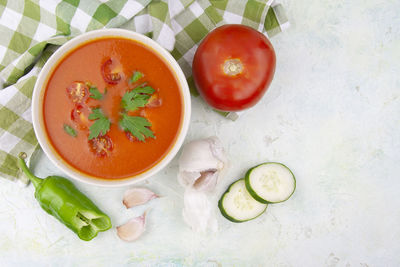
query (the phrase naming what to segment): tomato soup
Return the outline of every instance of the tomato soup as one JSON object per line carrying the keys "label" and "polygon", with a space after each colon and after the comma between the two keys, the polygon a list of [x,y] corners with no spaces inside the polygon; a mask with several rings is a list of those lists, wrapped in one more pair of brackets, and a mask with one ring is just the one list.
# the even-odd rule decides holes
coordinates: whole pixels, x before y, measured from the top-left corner
{"label": "tomato soup", "polygon": [[80,172],[103,179],[120,179],[130,177],[148,170],[162,159],[173,145],[177,136],[182,120],[182,98],[175,75],[168,65],[152,50],[139,42],[117,37],[109,37],[92,40],[80,46],[65,56],[58,64],[48,80],[44,97],[43,112],[44,122],[48,137],[53,147],[64,160]]}

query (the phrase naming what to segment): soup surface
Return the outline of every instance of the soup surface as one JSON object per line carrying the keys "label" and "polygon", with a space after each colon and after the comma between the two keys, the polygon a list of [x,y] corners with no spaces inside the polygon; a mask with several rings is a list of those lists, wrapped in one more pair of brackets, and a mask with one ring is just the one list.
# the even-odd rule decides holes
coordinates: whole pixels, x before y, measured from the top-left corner
{"label": "soup surface", "polygon": [[141,43],[117,37],[108,37],[91,41],[80,46],[63,58],[50,76],[44,96],[43,110],[45,127],[51,144],[61,157],[77,170],[87,174],[106,179],[120,179],[138,174],[150,168],[162,159],[174,143],[182,121],[182,99],[176,79],[170,68],[157,54]]}

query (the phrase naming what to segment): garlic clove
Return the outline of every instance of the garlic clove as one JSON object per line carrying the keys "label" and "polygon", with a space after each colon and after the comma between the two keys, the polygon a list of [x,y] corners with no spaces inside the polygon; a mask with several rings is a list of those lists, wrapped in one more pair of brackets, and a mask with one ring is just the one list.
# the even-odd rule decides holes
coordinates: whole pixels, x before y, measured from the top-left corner
{"label": "garlic clove", "polygon": [[123,198],[123,203],[128,209],[134,206],[136,206],[144,204],[153,199],[159,197],[155,193],[146,188],[136,187],[132,188],[131,188],[126,191],[125,192]]}
{"label": "garlic clove", "polygon": [[216,232],[218,227],[214,212],[214,206],[210,200],[210,196],[206,193],[189,188],[185,190],[184,197],[184,206],[182,214],[184,219],[185,223],[190,226],[193,231],[205,233],[209,228],[212,232]]}
{"label": "garlic clove", "polygon": [[225,168],[224,167],[228,162],[228,158],[227,160],[226,154],[221,142],[218,137],[214,136],[206,139],[210,142],[210,147],[211,151],[215,158],[217,158],[220,162],[219,167],[221,167],[217,169]]}
{"label": "garlic clove", "polygon": [[207,170],[199,173],[201,174],[199,178],[194,182],[193,187],[195,189],[199,191],[205,191],[203,192],[211,191],[215,188],[217,183],[218,173],[216,169],[211,169],[213,170]]}
{"label": "garlic clove", "polygon": [[142,216],[136,217],[131,219],[126,223],[120,226],[116,227],[117,233],[120,239],[130,242],[135,240],[138,239],[145,230],[145,220],[146,214],[145,212]]}
{"label": "garlic clove", "polygon": [[201,173],[199,172],[181,171],[179,171],[178,174],[178,183],[185,187],[189,187],[192,186],[201,175]]}
{"label": "garlic clove", "polygon": [[198,140],[194,140],[184,145],[181,156],[179,160],[179,167],[181,171],[185,171],[198,172],[202,171],[206,169],[218,169],[218,165],[219,161],[213,154],[211,148],[212,143],[207,139],[202,139]]}
{"label": "garlic clove", "polygon": [[188,143],[183,147],[182,153],[179,159],[179,167],[178,180],[181,185],[185,187],[194,187],[199,190],[211,191],[214,189],[221,172],[227,164],[225,153],[220,140],[216,136],[203,139],[195,140]]}

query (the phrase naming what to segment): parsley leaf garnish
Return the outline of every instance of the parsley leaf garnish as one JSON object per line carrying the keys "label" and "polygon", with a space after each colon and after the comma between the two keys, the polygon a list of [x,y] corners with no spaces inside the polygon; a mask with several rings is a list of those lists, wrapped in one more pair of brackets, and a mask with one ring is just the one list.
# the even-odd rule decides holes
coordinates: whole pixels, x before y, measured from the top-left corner
{"label": "parsley leaf garnish", "polygon": [[150,137],[155,138],[153,131],[147,127],[151,127],[151,124],[146,118],[138,116],[130,116],[124,113],[123,115],[122,113],[122,118],[120,121],[120,126],[124,131],[128,131],[129,132],[140,141],[144,141],[146,138]]}
{"label": "parsley leaf garnish", "polygon": [[92,108],[92,113],[88,115],[89,120],[95,120],[95,122],[89,127],[90,133],[88,139],[90,140],[99,136],[100,135],[104,135],[110,130],[110,126],[111,122],[110,121],[102,112],[100,108],[94,108],[93,110]]}
{"label": "parsley leaf garnish", "polygon": [[97,87],[93,86],[91,86],[89,90],[90,92],[90,96],[91,98],[99,100],[100,99],[103,97],[103,94],[99,91]]}
{"label": "parsley leaf garnish", "polygon": [[77,135],[76,130],[72,128],[72,127],[67,124],[64,124],[63,127],[64,131],[68,134],[73,137],[76,137]]}
{"label": "parsley leaf garnish", "polygon": [[129,83],[134,83],[136,82],[144,76],[143,73],[139,72],[140,71],[135,71],[129,81]]}
{"label": "parsley leaf garnish", "polygon": [[152,87],[148,86],[143,86],[145,87],[138,87],[130,91],[126,92],[122,98],[121,104],[123,108],[127,111],[134,111],[137,109],[146,105],[150,97],[155,91]]}

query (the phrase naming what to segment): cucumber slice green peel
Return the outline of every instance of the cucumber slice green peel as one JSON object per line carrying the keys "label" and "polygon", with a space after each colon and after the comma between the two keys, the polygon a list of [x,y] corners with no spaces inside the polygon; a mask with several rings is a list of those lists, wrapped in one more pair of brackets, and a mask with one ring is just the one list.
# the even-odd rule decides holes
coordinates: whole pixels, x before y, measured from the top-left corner
{"label": "cucumber slice green peel", "polygon": [[264,213],[267,207],[267,204],[264,204],[257,201],[250,195],[246,188],[244,179],[239,179],[231,184],[222,196],[218,202],[218,206],[223,216],[230,221],[238,223],[248,221],[254,219]]}
{"label": "cucumber slice green peel", "polygon": [[290,198],[294,192],[296,187],[296,181],[295,177],[288,167],[280,163],[272,162],[268,162],[256,166],[247,171],[245,178],[245,184],[248,191],[253,198],[262,203],[269,204],[283,202]]}

